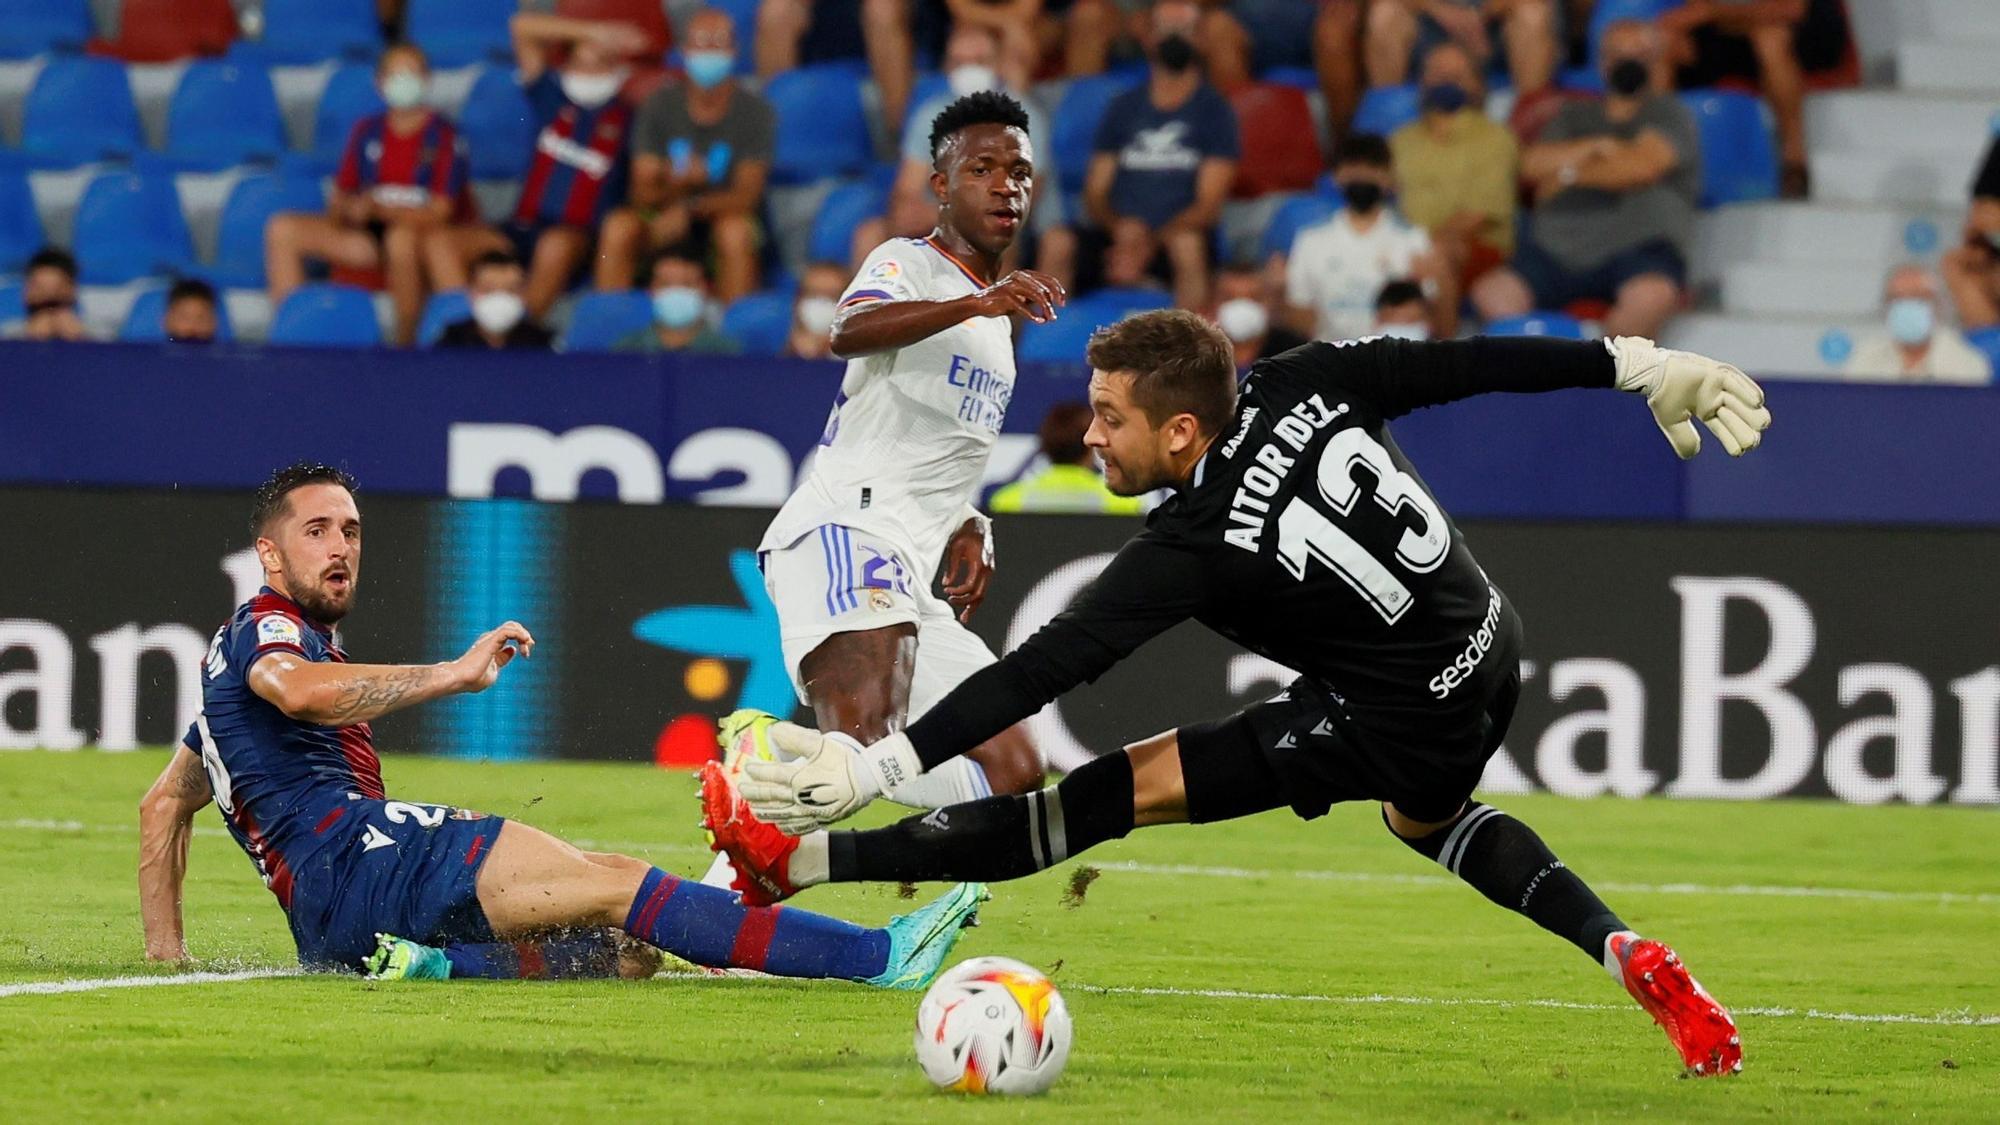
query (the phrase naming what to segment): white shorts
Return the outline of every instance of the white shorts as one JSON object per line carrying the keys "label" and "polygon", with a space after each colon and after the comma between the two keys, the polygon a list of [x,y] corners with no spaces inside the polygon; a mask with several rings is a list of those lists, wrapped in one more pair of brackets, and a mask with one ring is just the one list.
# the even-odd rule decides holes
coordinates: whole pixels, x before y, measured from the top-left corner
{"label": "white shorts", "polygon": [[787,547],[760,554],[766,589],[777,610],[786,667],[801,703],[809,703],[799,669],[804,658],[832,635],[913,623],[917,628],[917,653],[911,688],[909,718],[917,718],[976,671],[996,661],[986,644],[956,619],[953,608],[929,590],[931,568],[914,566],[907,550],[882,537],[840,525],[824,525]]}

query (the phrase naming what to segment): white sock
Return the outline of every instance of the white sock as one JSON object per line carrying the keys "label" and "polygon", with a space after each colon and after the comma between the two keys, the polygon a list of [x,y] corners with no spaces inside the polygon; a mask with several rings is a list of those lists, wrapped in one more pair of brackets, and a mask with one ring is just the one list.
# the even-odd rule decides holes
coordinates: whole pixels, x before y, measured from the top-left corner
{"label": "white sock", "polygon": [[961,756],[950,760],[938,767],[888,792],[889,799],[914,808],[938,808],[963,803],[992,795],[992,791],[982,768],[970,758]]}
{"label": "white sock", "polygon": [[703,885],[727,890],[731,888],[736,872],[726,855],[719,852],[699,882]]}
{"label": "white sock", "polygon": [[829,858],[828,835],[823,829],[800,838],[799,846],[790,857],[786,873],[787,879],[794,888],[802,888],[827,882],[829,877]]}
{"label": "white sock", "polygon": [[1607,936],[1602,956],[1604,966],[1613,979],[1622,984],[1624,979],[1622,966],[1613,951],[1613,941],[1621,936],[1634,940],[1640,938],[1634,931],[1622,930]]}

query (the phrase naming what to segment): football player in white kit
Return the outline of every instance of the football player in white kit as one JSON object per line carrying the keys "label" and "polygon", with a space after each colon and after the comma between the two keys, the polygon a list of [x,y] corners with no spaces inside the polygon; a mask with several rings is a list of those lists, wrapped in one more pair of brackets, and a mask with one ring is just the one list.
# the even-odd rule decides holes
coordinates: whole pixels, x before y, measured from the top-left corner
{"label": "football player in white kit", "polygon": [[[1052,277],[1024,269],[999,277],[1000,261],[1025,223],[1034,187],[1034,155],[1023,108],[1006,94],[988,91],[961,97],[939,113],[931,130],[938,226],[924,239],[894,239],[873,250],[843,296],[831,333],[832,352],[849,362],[811,466],[767,530],[759,549],[766,585],[779,614],[785,660],[801,699],[813,708],[821,730],[844,733],[865,745],[900,729],[995,656],[963,623],[983,599],[994,558],[988,522],[973,506],[1015,379],[1011,316],[1042,322],[1053,319],[1067,294]],[[1043,762],[1021,728],[1014,727],[936,772],[888,794],[906,805],[937,807],[988,795],[1027,792],[1042,785]],[[774,719],[760,712],[739,712],[723,722],[721,738],[729,762],[772,753],[763,733]],[[932,592],[941,561],[944,565],[944,599]]]}

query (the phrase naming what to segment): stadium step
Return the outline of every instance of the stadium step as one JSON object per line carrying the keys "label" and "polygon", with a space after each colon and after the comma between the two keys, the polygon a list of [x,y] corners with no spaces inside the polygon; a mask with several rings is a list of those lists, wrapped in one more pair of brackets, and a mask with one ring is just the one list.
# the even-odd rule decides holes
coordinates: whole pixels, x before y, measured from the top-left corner
{"label": "stadium step", "polygon": [[1912,31],[1920,28],[1927,38],[1951,42],[1979,42],[2000,45],[2000,20],[1995,19],[1995,7],[1991,0],[1903,0],[1898,6],[1899,26]]}
{"label": "stadium step", "polygon": [[1733,264],[1720,271],[1720,305],[1727,312],[1748,315],[1831,319],[1867,317],[1880,307],[1882,273],[1855,269],[1828,269],[1824,264],[1751,261]]}
{"label": "stadium step", "polygon": [[[1723,313],[1693,313],[1674,319],[1661,334],[1662,344],[1693,351],[1732,363],[1758,378],[1829,378],[1839,374],[1839,363],[1830,361],[1822,349],[1830,332],[1842,333],[1849,342],[1881,328],[1878,320],[1855,318],[1829,319],[1748,317]],[[1838,349],[1832,353],[1844,359]]]}
{"label": "stadium step", "polygon": [[1962,210],[1968,203],[1971,183],[1987,142],[1979,137],[1957,152],[1908,153],[1815,147],[1809,158],[1812,181],[1812,198],[1815,203],[1933,206]]}
{"label": "stadium step", "polygon": [[[2000,45],[1990,42],[1941,42],[1904,40],[1897,46],[1896,65],[1899,86],[1904,90],[1991,93],[2000,92],[2000,72],[1995,69],[1995,57]],[[1991,22],[2000,24],[2000,8],[1990,14]]]}
{"label": "stadium step", "polygon": [[1989,99],[1934,93],[1917,93],[1886,90],[1832,92],[1815,95],[1806,101],[1806,132],[1814,149],[1908,153],[1969,153],[1975,156],[1982,151],[1993,131],[1995,104]]}
{"label": "stadium step", "polygon": [[1955,210],[1925,207],[1847,206],[1771,202],[1728,206],[1705,213],[1698,220],[1690,267],[1697,284],[1717,281],[1727,267],[1745,262],[1819,263],[1861,269],[1879,277],[1889,265],[1912,256],[1927,256],[1955,235],[1963,216]]}

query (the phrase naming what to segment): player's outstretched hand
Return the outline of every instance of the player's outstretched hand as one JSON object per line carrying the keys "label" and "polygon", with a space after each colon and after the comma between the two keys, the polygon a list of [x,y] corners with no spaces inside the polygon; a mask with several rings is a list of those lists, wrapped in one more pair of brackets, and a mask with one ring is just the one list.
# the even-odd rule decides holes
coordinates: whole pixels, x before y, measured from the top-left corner
{"label": "player's outstretched hand", "polygon": [[844,734],[820,732],[785,721],[771,726],[768,736],[773,748],[793,760],[769,761],[753,758],[745,762],[738,790],[758,818],[791,835],[803,835],[854,814],[882,791],[862,767],[861,745]]}
{"label": "player's outstretched hand", "polygon": [[1052,275],[1024,269],[1014,271],[974,295],[981,315],[992,316],[1019,314],[1037,323],[1045,323],[1056,318],[1056,309],[1066,304],[1067,292]]}
{"label": "player's outstretched hand", "polygon": [[967,520],[951,537],[945,548],[943,586],[948,602],[958,610],[958,620],[967,622],[986,596],[987,587],[996,566],[989,521],[980,516]]}
{"label": "player's outstretched hand", "polygon": [[535,641],[524,625],[510,620],[480,636],[466,653],[451,663],[463,691],[469,693],[481,692],[494,683],[499,673],[517,654],[525,658],[530,657]]}
{"label": "player's outstretched hand", "polygon": [[1659,427],[1681,459],[1693,458],[1702,444],[1693,420],[1699,419],[1717,438],[1730,455],[1737,456],[1757,447],[1772,421],[1761,387],[1735,367],[1694,353],[1661,348],[1642,337],[1616,337],[1610,344],[1615,359],[1617,387],[1644,395]]}

